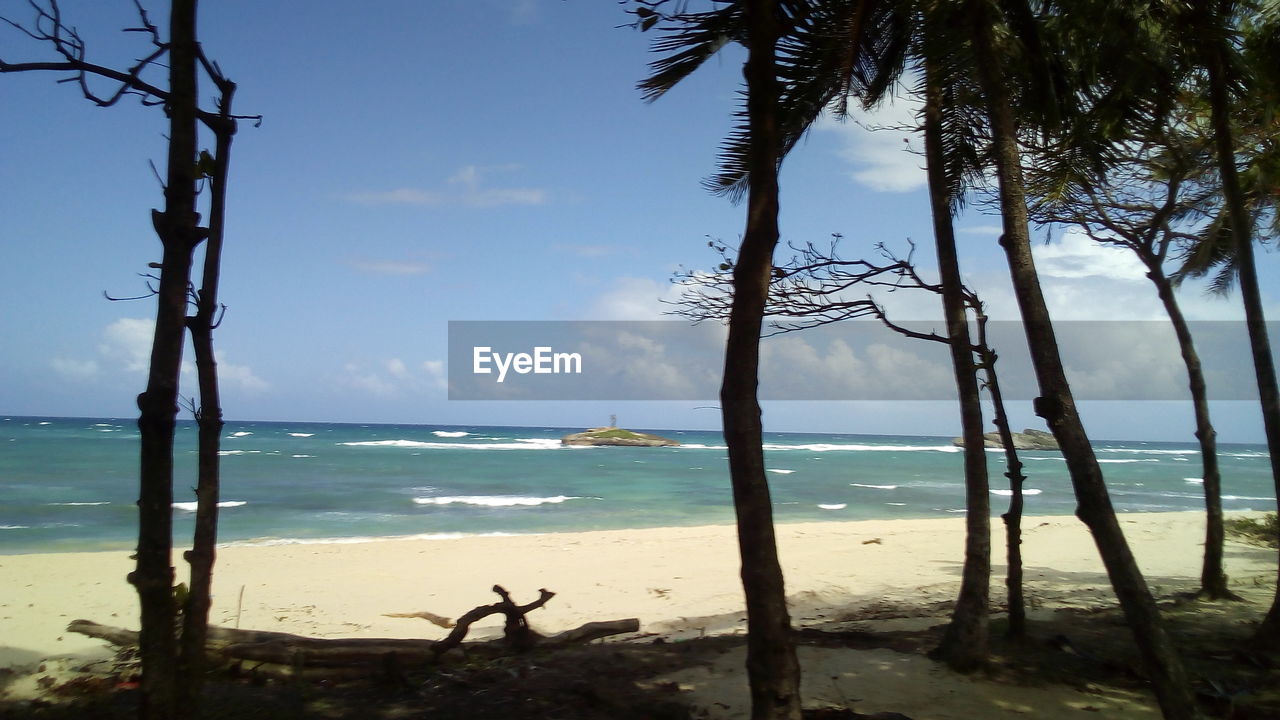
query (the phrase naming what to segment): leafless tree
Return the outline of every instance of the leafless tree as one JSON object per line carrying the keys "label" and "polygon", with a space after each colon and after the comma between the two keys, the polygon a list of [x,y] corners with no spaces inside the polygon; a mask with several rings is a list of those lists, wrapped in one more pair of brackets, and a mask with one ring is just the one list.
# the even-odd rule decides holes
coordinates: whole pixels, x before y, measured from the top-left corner
{"label": "leafless tree", "polygon": [[[212,339],[218,312],[217,292],[231,142],[239,120],[261,118],[235,115],[230,109],[235,86],[203,52],[196,35],[197,0],[171,0],[168,36],[154,23],[138,0],[134,1],[139,25],[124,29],[148,37],[150,52],[124,71],[90,62],[84,37],[65,19],[57,0],[27,0],[34,17],[29,23],[3,18],[10,26],[53,51],[56,60],[16,63],[0,60],[0,73],[47,71],[64,74],[58,82],[74,83],[86,99],[104,108],[131,97],[148,106],[161,105],[168,118],[168,149],[164,187],[164,210],[152,210],[152,222],[163,249],[153,290],[157,308],[147,387],[138,397],[140,441],[139,533],[136,568],[128,577],[138,591],[141,608],[140,653],[143,665],[141,716],[145,718],[178,718],[198,713],[217,523],[219,433],[222,423]],[[185,331],[190,330],[195,348],[201,405],[195,409],[200,429],[197,521],[193,548],[185,556],[191,566],[191,582],[186,592],[175,588],[172,561],[173,448],[179,398],[179,376]],[[215,110],[201,109],[198,98],[198,77],[202,69],[221,93]],[[192,286],[193,255],[202,241],[205,245],[202,285],[198,291]],[[203,124],[216,138],[214,155],[199,150],[199,124]],[[199,194],[206,181],[210,188],[209,223],[200,225]],[[157,83],[148,78],[167,66],[167,81]],[[183,617],[181,645],[174,631],[179,611]],[[196,313],[186,315],[192,303]]]}

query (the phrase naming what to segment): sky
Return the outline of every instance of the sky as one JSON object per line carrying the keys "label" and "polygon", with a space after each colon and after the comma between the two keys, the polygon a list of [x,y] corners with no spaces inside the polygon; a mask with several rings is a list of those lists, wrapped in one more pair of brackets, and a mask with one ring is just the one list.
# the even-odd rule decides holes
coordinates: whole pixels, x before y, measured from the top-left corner
{"label": "sky", "polygon": [[[260,127],[243,122],[234,144],[220,295],[228,310],[215,336],[227,419],[477,425],[594,426],[617,414],[620,424],[641,428],[716,429],[720,414],[704,400],[449,400],[449,321],[643,321],[668,318],[672,273],[716,267],[707,239],[737,243],[745,209],[702,190],[739,99],[742,53],[731,48],[665,97],[647,105],[635,88],[651,58],[648,35],[620,26],[629,20],[617,3],[558,0],[388,0],[360,5],[314,0],[300,13],[294,4],[223,0],[202,5],[199,33],[205,50],[238,85],[236,111],[265,117]],[[96,108],[50,72],[0,76],[0,303],[0,414],[131,418],[145,381],[154,302],[106,300],[142,294],[147,263],[160,259],[149,213],[163,201],[152,163],[164,167],[164,113],[128,99],[111,108]],[[913,239],[921,266],[932,266],[930,223],[917,137],[895,126],[910,122],[916,106],[906,97],[857,123],[823,119],[783,164],[781,225],[784,243],[822,242],[840,232],[845,256],[869,256],[880,241],[901,250]],[[1163,316],[1149,283],[1126,252],[1060,234],[1034,248],[1052,311],[1059,320],[1157,320]],[[767,401],[764,427],[776,431],[943,435],[959,433],[955,405],[947,401]],[[1186,402],[1098,400],[1081,404],[1087,427],[1098,438],[1191,441],[1194,424]],[[958,219],[964,275],[1000,319],[1017,319],[1003,254],[998,247],[999,219],[971,208]],[[149,50],[143,35],[118,31],[137,22],[129,0],[62,0],[64,15],[87,39],[89,60],[121,68]],[[1261,442],[1261,419],[1254,402],[1215,402],[1215,421],[1225,441]],[[1192,320],[1240,320],[1239,298],[1211,296],[1190,285],[1181,298]],[[939,318],[938,299],[900,292],[880,297],[901,320]],[[49,59],[48,49],[6,27],[0,29],[0,56],[9,62]],[[1280,319],[1274,253],[1259,256],[1269,317]],[[0,0],[0,14],[24,22],[31,15],[24,0]],[[1025,401],[1012,407],[1015,425],[1042,427]],[[1123,357],[1124,343],[1100,332],[1096,351]],[[188,370],[182,393],[195,392]]]}

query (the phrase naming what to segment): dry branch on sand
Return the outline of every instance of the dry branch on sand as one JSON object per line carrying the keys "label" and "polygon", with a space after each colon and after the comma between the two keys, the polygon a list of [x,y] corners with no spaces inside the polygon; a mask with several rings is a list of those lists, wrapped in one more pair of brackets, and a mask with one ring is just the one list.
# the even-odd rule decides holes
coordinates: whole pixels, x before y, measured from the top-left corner
{"label": "dry branch on sand", "polygon": [[[538,600],[518,606],[504,588],[495,585],[492,590],[502,598],[499,602],[474,608],[455,621],[427,612],[393,614],[392,617],[419,617],[452,630],[444,640],[373,638],[322,639],[277,632],[233,629],[213,626],[209,628],[206,651],[211,667],[243,668],[244,663],[253,663],[248,671],[259,674],[340,677],[359,676],[391,671],[406,664],[436,662],[444,653],[461,646],[472,624],[491,615],[502,614],[506,617],[503,637],[493,641],[466,644],[467,649],[497,649],[501,652],[519,652],[538,647],[553,647],[584,643],[609,636],[639,631],[639,620],[634,618],[602,622],[592,622],[555,635],[543,636],[529,627],[524,615],[548,603],[555,593],[542,589]],[[138,631],[102,625],[88,620],[74,620],[67,630],[103,640],[117,646],[137,646]]]}

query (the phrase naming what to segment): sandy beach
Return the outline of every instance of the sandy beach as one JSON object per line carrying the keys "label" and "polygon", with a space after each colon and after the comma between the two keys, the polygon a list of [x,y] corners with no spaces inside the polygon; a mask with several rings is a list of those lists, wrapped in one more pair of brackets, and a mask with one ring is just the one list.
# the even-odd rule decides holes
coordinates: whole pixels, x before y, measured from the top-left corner
{"label": "sandy beach", "polygon": [[[428,611],[451,618],[494,599],[489,587],[501,583],[521,602],[536,598],[539,587],[553,590],[557,597],[529,618],[539,631],[556,632],[590,621],[638,617],[642,632],[678,637],[744,631],[735,536],[730,525],[438,540],[400,539],[369,542],[224,547],[216,568],[213,623],[323,637],[442,637],[446,631],[421,620],[385,617],[386,613]],[[963,520],[958,518],[779,525],[778,537],[796,624],[828,622],[853,609],[890,605],[921,607],[952,600],[960,577]],[[70,656],[76,661],[109,654],[106,644],[65,632],[68,621],[78,618],[133,628],[137,625],[137,596],[123,578],[133,565],[126,552],[0,555],[0,667],[30,668],[45,659]],[[1027,517],[1023,527],[1028,595],[1035,609],[1114,602],[1095,548],[1084,526],[1072,517]],[[1123,514],[1120,520],[1151,587],[1158,595],[1197,588],[1204,520],[1200,513]],[[1233,587],[1267,589],[1274,581],[1275,551],[1229,541],[1226,556]],[[925,660],[878,650],[900,675],[914,662],[928,665],[910,671],[929,686],[958,682],[973,691],[974,681],[947,673]],[[722,687],[709,678],[730,676],[739,663],[729,655],[722,670],[694,683],[702,693],[744,693],[740,676]],[[805,650],[804,661],[832,677],[830,651]],[[993,520],[995,573],[1003,575],[1003,527]],[[860,698],[893,691],[879,683],[856,692]],[[1119,699],[1139,718],[1143,698]],[[1000,577],[993,579],[993,602],[1002,602]],[[822,683],[808,683],[808,692],[823,693]],[[1010,707],[1033,706],[1026,700],[1010,700]],[[498,631],[497,620],[479,630]]]}

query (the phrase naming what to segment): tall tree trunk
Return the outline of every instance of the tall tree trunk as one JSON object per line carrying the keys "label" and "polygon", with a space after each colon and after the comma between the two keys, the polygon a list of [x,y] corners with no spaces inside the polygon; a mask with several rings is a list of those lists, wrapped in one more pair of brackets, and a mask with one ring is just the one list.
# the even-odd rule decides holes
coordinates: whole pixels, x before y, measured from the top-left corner
{"label": "tall tree trunk", "polygon": [[987,462],[983,438],[983,421],[979,387],[953,228],[951,200],[943,152],[942,129],[943,95],[933,65],[926,59],[926,103],[924,111],[924,132],[927,170],[942,299],[946,318],[948,342],[956,380],[964,445],[964,471],[966,495],[966,542],[961,586],[954,611],[941,643],[930,655],[960,672],[972,672],[987,663],[989,644],[990,514]]}
{"label": "tall tree trunk", "polygon": [[750,138],[750,184],[747,221],[734,274],[734,290],[729,322],[721,400],[738,532],[742,577],[748,616],[747,670],[751,694],[753,720],[800,720],[800,674],[786,601],[783,575],[777,553],[770,494],[763,459],[761,414],[757,395],[760,334],[772,267],[772,255],[778,239],[778,171],[781,149],[777,121],[777,88],[775,57],[777,0],[751,0],[747,5],[749,55],[744,72],[747,84],[747,108]]}
{"label": "tall tree trunk", "polygon": [[[1280,499],[1280,398],[1257,275],[1252,238],[1252,223],[1245,208],[1235,162],[1235,145],[1230,118],[1230,100],[1227,87],[1225,49],[1220,43],[1215,42],[1204,52],[1210,87],[1211,113],[1223,193],[1236,243],[1236,257],[1240,286],[1256,375],[1275,491]],[[1257,640],[1273,648],[1280,648],[1280,574],[1278,574],[1276,592],[1272,605],[1257,632]]]}
{"label": "tall tree trunk", "polygon": [[997,429],[1006,458],[1005,477],[1009,480],[1011,495],[1008,511],[1001,516],[1006,530],[1006,555],[1007,559],[1006,584],[1009,625],[1007,635],[1012,638],[1019,639],[1026,637],[1026,618],[1021,549],[1021,523],[1024,507],[1024,490],[1025,476],[1022,471],[1023,466],[1018,456],[996,369],[997,355],[988,343],[986,333],[987,316],[975,297],[973,302],[978,332],[978,346],[993,405],[993,421]]}
{"label": "tall tree trunk", "polygon": [[141,609],[139,646],[142,665],[140,716],[145,720],[177,717],[175,612],[173,595],[172,520],[173,446],[179,377],[193,249],[200,239],[195,208],[196,108],[196,0],[173,0],[170,13],[169,142],[164,212],[153,211],[153,223],[163,246],[155,329],[147,389],[139,396],[140,466],[139,531],[136,569],[129,578],[138,591]]}
{"label": "tall tree trunk", "polygon": [[179,665],[179,680],[181,697],[184,707],[197,707],[203,681],[209,609],[211,604],[212,572],[216,557],[218,506],[220,491],[220,443],[223,419],[212,333],[217,322],[219,274],[225,224],[225,205],[231,144],[237,125],[229,116],[235,84],[219,78],[221,92],[219,124],[215,125],[216,145],[210,187],[209,225],[204,257],[203,273],[196,314],[188,319],[196,365],[200,393],[198,461],[197,506],[192,550],[184,555],[190,566],[190,587],[183,618]]}
{"label": "tall tree trunk", "polygon": [[983,1],[970,4],[973,44],[979,79],[988,104],[992,129],[1004,232],[1001,240],[1007,259],[1041,396],[1035,400],[1035,413],[1044,418],[1063,451],[1077,500],[1077,515],[1092,533],[1118,599],[1134,636],[1165,719],[1200,718],[1179,654],[1164,630],[1157,608],[1121,530],[1097,460],[1076,410],[1032,257],[1027,214],[1014,115],[1005,86],[992,17]]}
{"label": "tall tree trunk", "polygon": [[1199,442],[1202,459],[1202,474],[1206,511],[1206,537],[1202,568],[1200,596],[1210,599],[1240,599],[1228,587],[1223,562],[1225,532],[1221,496],[1221,481],[1216,444],[1216,432],[1211,423],[1207,394],[1207,387],[1201,363],[1187,322],[1179,306],[1171,282],[1164,274],[1158,257],[1143,253],[1142,258],[1148,269],[1148,276],[1156,287],[1158,294],[1173,327],[1187,372],[1196,426],[1195,436]]}

